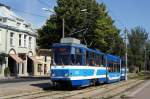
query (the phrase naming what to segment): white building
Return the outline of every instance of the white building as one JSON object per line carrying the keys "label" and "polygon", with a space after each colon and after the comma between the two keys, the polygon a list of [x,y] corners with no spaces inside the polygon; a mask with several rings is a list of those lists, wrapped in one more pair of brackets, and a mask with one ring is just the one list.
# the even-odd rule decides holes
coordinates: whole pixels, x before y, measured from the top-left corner
{"label": "white building", "polygon": [[26,75],[32,75],[34,70],[33,71],[34,67],[26,60],[31,59],[32,61],[31,55],[32,57],[36,55],[35,53],[36,47],[36,35],[37,37],[36,31],[33,30],[31,26],[32,25],[26,22],[26,21],[19,17],[13,12],[11,11],[10,7],[6,6],[7,5],[0,4],[0,56],[2,52],[3,53],[8,54],[8,57],[5,57],[5,60],[4,60],[0,58],[0,76],[3,77],[4,75],[4,71],[6,67],[9,67],[10,73],[11,76]]}

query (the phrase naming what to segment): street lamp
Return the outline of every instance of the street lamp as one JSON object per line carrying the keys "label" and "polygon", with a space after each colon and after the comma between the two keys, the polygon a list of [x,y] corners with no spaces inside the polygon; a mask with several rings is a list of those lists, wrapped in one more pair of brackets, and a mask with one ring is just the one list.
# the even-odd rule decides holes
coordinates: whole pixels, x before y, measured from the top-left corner
{"label": "street lamp", "polygon": [[43,8],[41,8],[45,11],[48,11],[55,14],[55,11],[51,9]]}
{"label": "street lamp", "polygon": [[82,9],[81,12],[86,12],[88,10],[86,9]]}
{"label": "street lamp", "polygon": [[[65,25],[65,21],[63,16],[62,21],[62,27],[63,25],[62,32],[62,38],[64,38],[64,34],[65,28],[64,29]],[[45,11],[46,11],[50,12],[54,14],[56,14],[54,10],[45,8],[41,8]]]}

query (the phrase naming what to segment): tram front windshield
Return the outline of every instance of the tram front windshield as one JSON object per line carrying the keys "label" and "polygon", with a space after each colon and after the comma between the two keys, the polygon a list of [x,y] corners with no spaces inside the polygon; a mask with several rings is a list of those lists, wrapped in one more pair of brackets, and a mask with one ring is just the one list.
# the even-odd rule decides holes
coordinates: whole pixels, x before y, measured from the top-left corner
{"label": "tram front windshield", "polygon": [[57,65],[69,65],[70,63],[70,56],[69,58],[70,54],[69,51],[70,53],[70,48],[54,48],[54,63]]}
{"label": "tram front windshield", "polygon": [[82,58],[82,54],[76,53],[72,54],[71,52],[71,48],[70,47],[64,48],[60,47],[62,48],[55,48],[53,49],[54,55],[54,63],[57,65],[81,65],[82,64],[82,60],[81,62]]}

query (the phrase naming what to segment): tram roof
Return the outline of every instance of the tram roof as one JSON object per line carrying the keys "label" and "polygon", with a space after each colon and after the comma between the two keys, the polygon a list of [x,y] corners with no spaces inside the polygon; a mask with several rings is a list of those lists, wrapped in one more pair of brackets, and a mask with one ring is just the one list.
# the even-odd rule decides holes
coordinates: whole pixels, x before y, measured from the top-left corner
{"label": "tram roof", "polygon": [[98,54],[104,54],[104,53],[97,49],[93,49],[89,48],[85,45],[81,44],[67,43],[56,43],[52,45],[54,46],[52,47],[61,47],[70,46],[77,47],[84,48],[89,51],[92,52],[94,52]]}
{"label": "tram roof", "polygon": [[116,62],[119,62],[121,58],[117,56],[109,54],[106,55],[107,59],[108,60]]}
{"label": "tram roof", "polygon": [[68,46],[80,47],[87,48],[87,46],[82,44],[69,43],[57,43],[53,44],[53,47],[57,47]]}

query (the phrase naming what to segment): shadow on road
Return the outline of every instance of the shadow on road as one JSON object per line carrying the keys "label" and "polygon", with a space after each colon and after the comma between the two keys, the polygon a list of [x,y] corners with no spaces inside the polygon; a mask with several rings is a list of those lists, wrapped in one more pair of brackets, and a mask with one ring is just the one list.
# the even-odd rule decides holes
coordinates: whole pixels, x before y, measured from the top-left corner
{"label": "shadow on road", "polygon": [[[62,86],[52,86],[52,84],[50,83],[39,83],[37,84],[29,84],[32,86],[36,87],[41,88],[45,91],[70,91],[84,89],[88,87],[77,88],[73,88],[68,85]],[[93,86],[90,86],[87,88],[91,87]]]}

